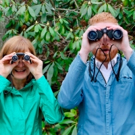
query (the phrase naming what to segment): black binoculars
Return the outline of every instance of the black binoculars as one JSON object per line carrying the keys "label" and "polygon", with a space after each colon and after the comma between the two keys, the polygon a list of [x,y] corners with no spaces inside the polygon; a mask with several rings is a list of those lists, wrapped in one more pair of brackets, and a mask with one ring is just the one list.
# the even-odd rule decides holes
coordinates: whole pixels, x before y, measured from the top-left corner
{"label": "black binoculars", "polygon": [[12,57],[11,64],[15,62],[20,58],[17,57],[22,56],[24,57],[22,58],[26,61],[30,61],[31,64],[31,61],[30,56],[25,54],[26,53],[17,53],[13,56]]}
{"label": "black binoculars", "polygon": [[107,30],[107,28],[105,28],[103,29],[99,31],[100,30],[95,31],[93,30],[88,33],[88,37],[89,41],[95,41],[100,40],[103,35],[105,34],[111,39],[116,40],[120,40],[123,36],[123,34],[121,30],[120,29],[112,30]]}

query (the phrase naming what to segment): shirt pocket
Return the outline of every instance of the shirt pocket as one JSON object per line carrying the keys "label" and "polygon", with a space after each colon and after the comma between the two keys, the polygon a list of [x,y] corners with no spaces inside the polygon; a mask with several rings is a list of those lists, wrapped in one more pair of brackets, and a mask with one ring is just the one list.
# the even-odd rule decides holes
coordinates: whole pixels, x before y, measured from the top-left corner
{"label": "shirt pocket", "polygon": [[119,82],[124,84],[125,86],[127,82],[130,83],[134,82],[133,81],[133,79],[132,75],[122,75],[119,80]]}
{"label": "shirt pocket", "polygon": [[116,90],[117,88],[117,93],[119,91],[121,95],[126,96],[131,94],[132,96],[132,90],[134,87],[134,80],[132,76],[133,75],[125,75],[125,74],[121,76],[118,82],[115,86]]}

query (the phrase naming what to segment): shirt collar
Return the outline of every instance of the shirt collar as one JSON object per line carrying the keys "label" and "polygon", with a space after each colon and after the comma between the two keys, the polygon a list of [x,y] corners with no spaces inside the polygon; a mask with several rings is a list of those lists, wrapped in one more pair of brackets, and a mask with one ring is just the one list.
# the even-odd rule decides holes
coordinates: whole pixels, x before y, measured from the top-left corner
{"label": "shirt collar", "polygon": [[[111,62],[110,61],[108,64],[108,68],[111,67],[111,63],[112,62],[112,67],[113,66],[117,63],[117,59],[118,55],[117,53],[116,56],[111,60]],[[96,59],[95,58],[95,63],[97,68],[99,68],[102,63],[103,62],[101,62]]]}

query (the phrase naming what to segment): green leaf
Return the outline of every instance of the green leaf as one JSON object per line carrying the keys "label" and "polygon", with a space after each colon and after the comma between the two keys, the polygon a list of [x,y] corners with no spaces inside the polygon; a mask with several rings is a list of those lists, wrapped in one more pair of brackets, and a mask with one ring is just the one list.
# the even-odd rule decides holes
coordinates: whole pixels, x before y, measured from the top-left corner
{"label": "green leaf", "polygon": [[45,39],[48,43],[50,41],[51,37],[50,32],[47,32],[45,36]]}
{"label": "green leaf", "polygon": [[75,123],[75,122],[69,119],[64,119],[63,121],[58,124],[70,124]]}
{"label": "green leaf", "polygon": [[35,16],[37,16],[40,12],[41,8],[41,4],[37,5],[36,5],[31,8],[33,8],[35,12]]}
{"label": "green leaf", "polygon": [[63,52],[60,52],[60,54],[61,58],[65,60],[68,59],[68,58],[64,56]]}
{"label": "green leaf", "polygon": [[85,4],[82,5],[80,11],[81,14],[83,11],[87,6],[86,2]]}
{"label": "green leaf", "polygon": [[133,20],[135,20],[135,10],[133,13]]}
{"label": "green leaf", "polygon": [[41,34],[41,38],[45,38],[44,37],[47,31],[47,26],[44,26],[46,27],[42,30]]}
{"label": "green leaf", "polygon": [[88,8],[88,18],[90,18],[92,14],[92,9],[90,5]]}
{"label": "green leaf", "polygon": [[49,26],[49,30],[53,38],[54,36],[55,38],[55,31],[50,27]]}
{"label": "green leaf", "polygon": [[75,113],[71,112],[66,112],[64,113],[65,117],[72,118],[70,117],[75,117],[77,115]]}
{"label": "green leaf", "polygon": [[66,37],[66,41],[67,40],[71,38],[71,32],[69,32]]}
{"label": "green leaf", "polygon": [[74,127],[71,135],[77,135],[77,127],[75,125]]}
{"label": "green leaf", "polygon": [[12,7],[12,12],[16,12],[17,10],[14,4]]}
{"label": "green leaf", "polygon": [[83,11],[82,9],[81,16],[80,18],[82,18],[87,12],[88,7],[86,7]]}
{"label": "green leaf", "polygon": [[12,14],[12,7],[9,7],[7,12],[6,15],[7,16],[13,15]]}
{"label": "green leaf", "polygon": [[11,5],[10,4],[9,0],[4,0],[7,6]]}
{"label": "green leaf", "polygon": [[49,68],[50,66],[50,64],[49,64],[46,66],[45,67],[43,70],[43,74],[45,74]]}
{"label": "green leaf", "polygon": [[46,122],[42,121],[42,127],[45,127],[45,123]]}
{"label": "green leaf", "polygon": [[47,19],[46,13],[43,13],[41,17],[41,22],[44,23],[48,20]]}
{"label": "green leaf", "polygon": [[62,66],[58,63],[56,61],[55,64],[56,64],[58,69],[63,70]]}
{"label": "green leaf", "polygon": [[49,82],[49,83],[53,82],[51,80],[54,73],[54,63],[52,63],[48,70],[47,75],[47,79]]}
{"label": "green leaf", "polygon": [[62,25],[63,23],[63,19],[61,17],[59,20]]}
{"label": "green leaf", "polygon": [[91,0],[91,3],[94,4],[99,5],[103,3],[104,2],[96,2],[95,0]]}
{"label": "green leaf", "polygon": [[107,4],[105,3],[103,7],[105,12],[107,11]]}
{"label": "green leaf", "polygon": [[42,13],[46,13],[45,6],[46,5],[42,5]]}
{"label": "green leaf", "polygon": [[27,9],[25,12],[24,19],[25,17],[25,22],[28,22],[29,18],[29,13]]}
{"label": "green leaf", "polygon": [[33,0],[33,3],[37,4],[38,1],[37,0]]}
{"label": "green leaf", "polygon": [[100,6],[99,10],[98,8],[98,13],[100,13],[104,11],[104,5],[103,5],[101,6]]}
{"label": "green leaf", "polygon": [[68,25],[70,23],[64,19],[63,18],[63,22]]}
{"label": "green leaf", "polygon": [[34,28],[34,25],[31,25],[31,26],[27,28],[26,32],[27,32]]}
{"label": "green leaf", "polygon": [[109,4],[108,3],[108,8],[111,13],[115,18],[116,16],[116,15],[115,11],[111,5]]}
{"label": "green leaf", "polygon": [[29,6],[28,5],[28,10],[31,16],[34,18],[36,17],[35,14],[34,10]]}
{"label": "green leaf", "polygon": [[25,12],[26,8],[25,6],[22,6],[18,11],[16,14],[16,15],[20,14],[23,14]]}
{"label": "green leaf", "polygon": [[62,25],[61,24],[60,32],[63,36],[65,33],[65,27]]}
{"label": "green leaf", "polygon": [[61,135],[70,135],[68,134],[72,131],[73,125],[69,127],[63,132],[63,134]]}
{"label": "green leaf", "polygon": [[2,17],[2,11],[0,9],[0,17]]}
{"label": "green leaf", "polygon": [[37,24],[36,26],[35,24],[34,30],[36,33],[39,32],[39,26],[37,26],[40,24]]}
{"label": "green leaf", "polygon": [[46,4],[46,8],[49,14],[52,15],[53,13],[51,9],[52,7],[48,4]]}

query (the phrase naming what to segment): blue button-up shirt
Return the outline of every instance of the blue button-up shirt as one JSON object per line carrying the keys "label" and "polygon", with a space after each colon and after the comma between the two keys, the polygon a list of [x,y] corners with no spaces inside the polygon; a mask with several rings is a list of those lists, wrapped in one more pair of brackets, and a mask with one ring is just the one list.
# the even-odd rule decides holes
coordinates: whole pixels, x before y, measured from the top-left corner
{"label": "blue button-up shirt", "polygon": [[[119,81],[117,81],[113,72],[111,72],[109,79],[107,84],[101,72],[97,75],[97,82],[91,81],[90,71],[93,76],[93,67],[94,69],[93,63],[93,59],[90,61],[91,69],[89,72],[89,62],[86,64],[83,63],[79,55],[76,56],[70,67],[65,79],[62,84],[58,97],[58,102],[63,108],[70,109],[78,106],[79,110],[78,133],[78,135],[135,135],[135,53],[134,51],[128,62],[124,57],[119,77]],[[120,58],[118,56],[117,61],[118,62],[114,65],[114,69],[117,74],[120,62]],[[99,71],[96,67],[95,74]]]}

